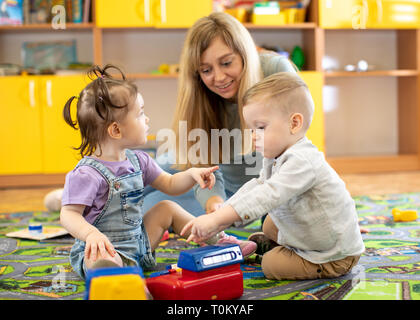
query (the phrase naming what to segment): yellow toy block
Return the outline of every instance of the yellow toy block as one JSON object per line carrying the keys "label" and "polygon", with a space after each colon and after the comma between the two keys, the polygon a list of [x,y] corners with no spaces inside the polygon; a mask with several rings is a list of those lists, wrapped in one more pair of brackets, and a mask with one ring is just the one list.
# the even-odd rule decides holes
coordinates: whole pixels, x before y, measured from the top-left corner
{"label": "yellow toy block", "polygon": [[418,215],[416,210],[402,210],[395,208],[393,209],[392,210],[392,214],[395,222],[405,222],[414,221],[418,219]]}
{"label": "yellow toy block", "polygon": [[137,267],[126,267],[124,268],[106,268],[91,270],[88,271],[86,279],[86,287],[85,300],[147,300],[146,289],[146,284],[143,278],[143,274],[141,268]]}

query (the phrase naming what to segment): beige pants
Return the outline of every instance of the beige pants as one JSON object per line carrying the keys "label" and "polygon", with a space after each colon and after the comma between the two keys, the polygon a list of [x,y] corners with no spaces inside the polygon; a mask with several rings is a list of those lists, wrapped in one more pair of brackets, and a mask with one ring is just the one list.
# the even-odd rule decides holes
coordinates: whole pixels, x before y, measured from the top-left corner
{"label": "beige pants", "polygon": [[[357,263],[360,257],[361,256],[349,256],[343,259],[321,264],[316,264],[304,259],[294,252],[294,251],[282,246],[277,246],[263,255],[261,266],[264,274],[268,279],[286,280],[298,280],[324,278],[333,278],[341,276],[349,272]],[[263,227],[263,231],[267,237],[277,242],[277,236],[278,230],[272,221],[269,215],[266,216]]]}

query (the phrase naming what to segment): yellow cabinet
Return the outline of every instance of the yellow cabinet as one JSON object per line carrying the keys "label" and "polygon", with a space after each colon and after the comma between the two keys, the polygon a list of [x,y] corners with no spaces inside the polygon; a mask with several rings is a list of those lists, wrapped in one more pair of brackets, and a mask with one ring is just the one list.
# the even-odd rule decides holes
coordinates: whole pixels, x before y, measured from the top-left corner
{"label": "yellow cabinet", "polygon": [[99,27],[116,27],[114,28],[123,27],[150,27],[154,25],[154,22],[152,12],[152,4],[155,8],[157,5],[157,0],[121,0],[117,1],[113,0],[98,0],[96,3],[96,25]]}
{"label": "yellow cabinet", "polygon": [[96,25],[101,28],[134,27],[182,28],[188,28],[198,19],[211,13],[212,11],[212,0],[121,0],[117,1],[113,0],[98,0],[96,3]]}
{"label": "yellow cabinet", "polygon": [[[355,20],[353,23],[357,23],[357,13],[358,7],[362,1],[356,0],[319,0],[319,23],[320,27],[325,28],[352,28],[352,21],[352,17],[355,16]],[[353,10],[355,11],[353,14]]]}
{"label": "yellow cabinet", "polygon": [[204,16],[209,15],[212,11],[212,0],[156,0],[158,4],[154,13],[155,21],[155,26],[159,28],[187,28],[193,25],[195,21]]}
{"label": "yellow cabinet", "polygon": [[319,0],[319,23],[321,27],[326,28],[379,29],[383,28],[397,29],[410,28],[420,28],[420,0]]}
{"label": "yellow cabinet", "polygon": [[[88,78],[82,75],[76,76],[50,76],[40,77],[39,81],[40,95],[40,100],[42,107],[41,118],[42,128],[41,135],[43,147],[43,173],[63,173],[71,170],[77,163],[80,158],[78,151],[72,148],[79,146],[81,141],[79,131],[72,128],[64,121],[62,112],[65,104],[72,95],[78,96],[80,92],[87,84]],[[72,118],[76,119],[76,108],[77,100],[73,100],[71,108],[72,114]]]}
{"label": "yellow cabinet", "polygon": [[[77,96],[87,83],[87,78],[83,76],[9,76],[0,78],[0,93],[3,98],[1,106],[2,115],[1,120],[1,129],[2,138],[0,144],[2,155],[0,162],[0,174],[5,175],[51,173],[64,173],[72,169],[78,160],[77,152],[71,147],[78,147],[80,143],[79,132],[73,129],[65,123],[62,113],[65,102],[73,95]],[[77,111],[74,104],[73,112]]]}
{"label": "yellow cabinet", "polygon": [[322,93],[324,81],[323,78],[323,74],[320,72],[314,72],[307,71],[299,73],[300,77],[304,80],[308,87],[311,93],[314,102],[315,108],[313,117],[311,125],[307,132],[307,137],[317,146],[319,150],[325,152],[325,139],[324,130],[325,132],[324,119]]}
{"label": "yellow cabinet", "polygon": [[42,171],[41,121],[41,114],[35,77],[29,77],[11,76],[9,77],[0,77],[0,95],[2,99],[0,106],[1,113],[0,122],[0,133],[1,137],[0,142],[1,155],[0,160],[0,174],[33,173]]}
{"label": "yellow cabinet", "polygon": [[420,28],[420,0],[377,0],[375,1],[371,1],[370,11],[368,20],[372,28]]}

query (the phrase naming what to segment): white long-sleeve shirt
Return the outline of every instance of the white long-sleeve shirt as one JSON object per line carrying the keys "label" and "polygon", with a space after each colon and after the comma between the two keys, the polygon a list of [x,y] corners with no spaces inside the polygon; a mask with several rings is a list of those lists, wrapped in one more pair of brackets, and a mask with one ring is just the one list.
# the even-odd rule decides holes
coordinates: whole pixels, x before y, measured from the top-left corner
{"label": "white long-sleeve shirt", "polygon": [[347,190],[344,183],[326,161],[324,156],[305,136],[275,159],[264,158],[263,167],[258,178],[254,178],[241,187],[226,203],[232,206],[241,218],[243,223],[247,223],[269,213],[279,232],[277,242],[281,245],[291,248],[301,257],[314,263],[322,263],[342,259],[348,256],[360,255],[365,249],[358,225],[358,219],[354,201]]}

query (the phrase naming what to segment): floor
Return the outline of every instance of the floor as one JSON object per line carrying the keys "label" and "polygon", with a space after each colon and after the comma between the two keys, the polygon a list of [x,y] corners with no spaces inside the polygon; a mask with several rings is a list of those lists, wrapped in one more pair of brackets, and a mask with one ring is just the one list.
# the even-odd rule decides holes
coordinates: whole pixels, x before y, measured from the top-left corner
{"label": "floor", "polygon": [[[356,174],[340,175],[352,196],[361,195],[376,195],[393,193],[420,192],[420,171],[414,172],[405,172],[377,174]],[[20,212],[29,211],[46,210],[44,206],[43,200],[46,194],[57,187],[48,187],[46,188],[28,188],[14,189],[0,189],[0,213],[5,212]]]}

